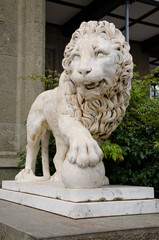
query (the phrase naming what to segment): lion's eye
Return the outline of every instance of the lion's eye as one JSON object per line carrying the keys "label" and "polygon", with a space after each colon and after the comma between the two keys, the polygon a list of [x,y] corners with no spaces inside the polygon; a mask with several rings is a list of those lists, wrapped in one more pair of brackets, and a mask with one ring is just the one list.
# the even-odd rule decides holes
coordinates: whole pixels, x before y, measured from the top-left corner
{"label": "lion's eye", "polygon": [[102,51],[98,51],[97,53],[96,51],[96,56],[98,57],[102,57],[107,55],[107,53]]}

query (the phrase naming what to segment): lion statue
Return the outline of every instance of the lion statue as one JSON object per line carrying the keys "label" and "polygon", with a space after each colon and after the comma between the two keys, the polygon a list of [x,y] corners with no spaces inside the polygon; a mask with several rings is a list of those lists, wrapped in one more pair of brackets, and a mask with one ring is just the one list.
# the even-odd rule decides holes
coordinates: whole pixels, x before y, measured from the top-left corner
{"label": "lion statue", "polygon": [[[52,131],[56,141],[56,147],[57,151],[53,161],[55,165],[56,171],[52,177],[54,181],[61,181],[61,171],[63,162],[67,161],[72,164],[76,164],[80,168],[94,167],[103,159],[103,153],[99,145],[108,138],[121,122],[129,102],[133,64],[131,55],[129,53],[129,45],[120,31],[113,24],[106,21],[90,21],[88,22],[83,22],[80,26],[74,33],[64,52],[64,58],[62,64],[64,69],[59,81],[59,87],[42,93],[37,97],[30,110],[27,121],[27,145],[26,164],[24,169],[16,176],[16,180],[21,181],[47,180],[51,178],[50,174],[48,156],[49,131]],[[36,157],[38,153],[40,140],[42,144],[42,158],[43,176],[39,177],[35,176]]]}

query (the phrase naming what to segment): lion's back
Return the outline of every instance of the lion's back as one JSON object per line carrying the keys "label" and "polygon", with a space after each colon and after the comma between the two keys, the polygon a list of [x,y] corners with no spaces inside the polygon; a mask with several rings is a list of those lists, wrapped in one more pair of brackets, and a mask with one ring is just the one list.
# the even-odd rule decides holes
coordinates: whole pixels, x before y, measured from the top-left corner
{"label": "lion's back", "polygon": [[58,87],[57,88],[45,91],[38,95],[34,102],[33,103],[31,107],[30,112],[42,112],[44,107],[47,103],[47,102],[52,101],[55,103],[56,106],[57,93]]}

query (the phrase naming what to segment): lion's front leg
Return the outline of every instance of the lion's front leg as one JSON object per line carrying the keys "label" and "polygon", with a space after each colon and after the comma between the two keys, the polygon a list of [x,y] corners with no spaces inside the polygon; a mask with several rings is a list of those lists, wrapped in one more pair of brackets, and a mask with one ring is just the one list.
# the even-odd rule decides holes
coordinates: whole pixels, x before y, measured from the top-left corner
{"label": "lion's front leg", "polygon": [[68,116],[62,116],[62,118],[60,118],[59,126],[64,137],[67,142],[68,140],[69,147],[68,154],[67,152],[66,160],[67,160],[72,163],[76,163],[79,167],[84,168],[88,167],[89,166],[93,167],[97,165],[97,163],[101,161],[103,157],[103,153],[98,144],[93,138],[88,130],[78,121]]}

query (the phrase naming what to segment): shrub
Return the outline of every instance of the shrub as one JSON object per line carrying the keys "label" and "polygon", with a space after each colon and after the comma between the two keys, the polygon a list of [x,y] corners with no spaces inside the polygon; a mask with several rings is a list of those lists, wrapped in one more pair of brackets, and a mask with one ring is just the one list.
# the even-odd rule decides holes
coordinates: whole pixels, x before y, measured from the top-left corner
{"label": "shrub", "polygon": [[25,80],[30,79],[34,81],[40,81],[44,83],[44,90],[47,90],[52,89],[58,86],[59,82],[60,74],[56,71],[58,70],[53,70],[55,71],[48,69],[46,69],[44,75],[41,75],[34,73],[33,74],[26,77],[23,77],[21,78]]}
{"label": "shrub", "polygon": [[118,160],[116,164],[110,155],[105,159],[107,174],[112,184],[126,184],[130,185],[151,186],[155,188],[155,192],[156,196],[159,196],[159,128],[159,98],[154,98],[150,98],[148,92],[153,81],[153,84],[159,85],[159,79],[156,75],[156,70],[150,74],[139,79],[139,75],[135,73],[132,81],[131,98],[130,103],[125,116],[122,122],[119,126],[113,133],[110,139],[112,144],[117,144],[121,149],[124,161],[120,161]]}

